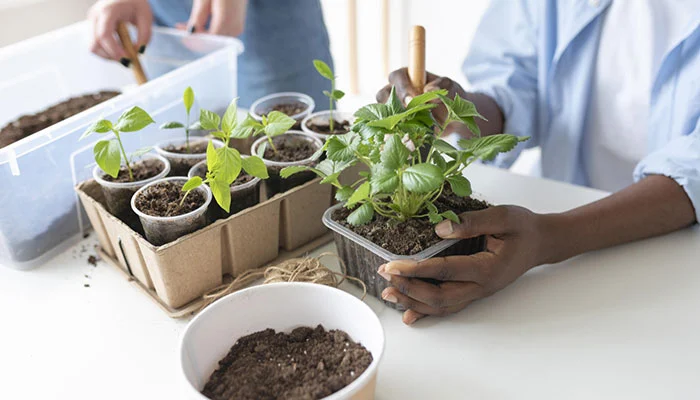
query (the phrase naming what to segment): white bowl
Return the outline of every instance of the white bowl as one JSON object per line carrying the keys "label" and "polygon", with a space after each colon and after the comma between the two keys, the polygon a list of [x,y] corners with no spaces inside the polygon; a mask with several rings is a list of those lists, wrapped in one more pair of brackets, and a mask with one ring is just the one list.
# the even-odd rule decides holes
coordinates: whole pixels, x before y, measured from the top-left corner
{"label": "white bowl", "polygon": [[338,289],[318,284],[293,282],[267,284],[248,288],[224,297],[205,309],[190,322],[182,337],[180,348],[180,362],[188,398],[199,400],[208,400],[200,392],[222,358],[227,354],[238,338],[269,328],[279,331],[288,332],[300,326],[315,327],[320,323],[327,329],[339,329],[345,331],[354,341],[362,344],[372,353],[373,360],[368,368],[352,383],[323,400],[360,399],[374,399],[377,372],[384,348],[384,332],[379,320],[370,307],[354,296]]}

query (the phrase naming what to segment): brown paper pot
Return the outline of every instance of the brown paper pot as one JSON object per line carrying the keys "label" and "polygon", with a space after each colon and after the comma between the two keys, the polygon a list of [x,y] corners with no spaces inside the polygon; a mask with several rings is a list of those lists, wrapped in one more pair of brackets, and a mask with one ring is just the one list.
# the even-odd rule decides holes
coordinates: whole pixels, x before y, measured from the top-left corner
{"label": "brown paper pot", "polygon": [[332,185],[319,185],[320,177],[282,195],[280,229],[280,244],[286,250],[292,250],[328,232],[322,221],[323,214],[332,202]]}
{"label": "brown paper pot", "polygon": [[[346,266],[348,275],[358,278],[364,282],[368,293],[380,299],[382,291],[389,286],[386,280],[376,273],[379,266],[391,261],[405,259],[419,261],[435,257],[441,257],[455,255],[467,255],[476,253],[484,250],[486,242],[484,236],[471,239],[457,240],[444,240],[416,254],[410,256],[396,255],[386,250],[334,221],[331,217],[333,212],[344,204],[337,204],[325,211],[323,218],[323,223],[332,230],[338,253]],[[397,308],[393,303],[385,302],[386,305],[392,308]]]}

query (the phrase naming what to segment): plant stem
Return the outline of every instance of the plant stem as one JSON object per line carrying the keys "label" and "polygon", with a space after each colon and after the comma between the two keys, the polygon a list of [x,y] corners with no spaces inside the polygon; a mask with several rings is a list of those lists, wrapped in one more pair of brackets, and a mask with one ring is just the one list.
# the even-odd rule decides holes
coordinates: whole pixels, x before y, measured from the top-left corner
{"label": "plant stem", "polygon": [[269,136],[267,136],[267,139],[269,144],[273,150],[276,156],[278,153],[278,152],[275,146],[271,137]]}
{"label": "plant stem", "polygon": [[187,113],[185,130],[186,136],[186,150],[188,154],[191,154],[190,144],[189,139],[189,135],[190,117],[189,112]]}
{"label": "plant stem", "polygon": [[132,170],[126,153],[120,138],[119,132],[117,130],[113,130],[114,133],[118,142],[123,159],[124,158],[130,179],[130,181],[134,182],[134,178]]}
{"label": "plant stem", "polygon": [[182,207],[186,198],[191,191],[190,189],[189,191],[185,192],[185,194],[181,200],[179,204],[180,207]]}
{"label": "plant stem", "polygon": [[331,79],[331,93],[329,97],[329,128],[331,132],[331,134],[334,130],[333,108],[333,93],[335,90],[335,79]]}

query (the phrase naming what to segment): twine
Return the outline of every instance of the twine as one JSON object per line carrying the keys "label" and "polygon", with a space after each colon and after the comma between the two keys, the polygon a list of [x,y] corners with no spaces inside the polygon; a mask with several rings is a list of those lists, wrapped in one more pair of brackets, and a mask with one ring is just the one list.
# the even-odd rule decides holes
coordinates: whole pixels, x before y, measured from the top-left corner
{"label": "twine", "polygon": [[[336,288],[346,280],[351,280],[360,284],[363,289],[362,301],[366,297],[367,291],[366,285],[359,279],[346,274],[346,266],[342,259],[336,254],[331,252],[325,252],[316,257],[293,258],[276,265],[268,266],[247,271],[237,277],[232,282],[217,287],[207,292],[203,296],[204,302],[199,312],[218,299],[246,287],[255,281],[264,278],[263,284],[282,282],[309,282],[331,286]],[[319,261],[325,257],[333,257],[337,259],[341,268],[341,272],[333,272]]]}

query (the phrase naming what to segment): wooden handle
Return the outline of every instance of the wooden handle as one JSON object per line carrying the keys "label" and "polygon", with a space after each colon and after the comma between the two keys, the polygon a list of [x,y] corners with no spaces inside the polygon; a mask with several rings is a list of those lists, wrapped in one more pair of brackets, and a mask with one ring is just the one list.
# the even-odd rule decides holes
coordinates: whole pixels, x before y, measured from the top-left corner
{"label": "wooden handle", "polygon": [[410,37],[409,48],[409,65],[408,69],[409,77],[413,86],[421,93],[426,83],[425,56],[426,43],[425,40],[425,27],[416,24],[412,29]]}
{"label": "wooden handle", "polygon": [[390,52],[389,48],[390,28],[390,7],[389,0],[382,0],[381,7],[381,16],[382,20],[381,27],[382,66],[382,72],[384,77],[387,78],[389,74],[390,70]]}
{"label": "wooden handle", "polygon": [[349,82],[350,92],[354,95],[359,93],[358,51],[357,40],[357,4],[356,0],[348,0],[348,36],[349,58]]}
{"label": "wooden handle", "polygon": [[127,27],[124,22],[119,22],[117,28],[117,33],[128,56],[130,58],[132,70],[138,84],[140,85],[145,83],[148,81],[139,60],[138,55],[139,55],[137,50],[134,46]]}

